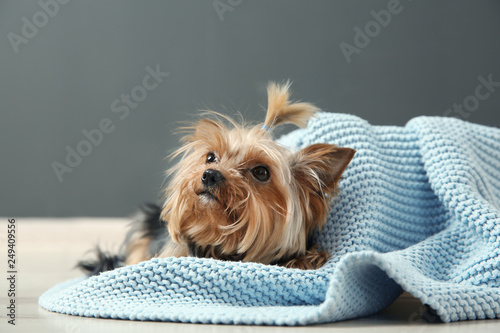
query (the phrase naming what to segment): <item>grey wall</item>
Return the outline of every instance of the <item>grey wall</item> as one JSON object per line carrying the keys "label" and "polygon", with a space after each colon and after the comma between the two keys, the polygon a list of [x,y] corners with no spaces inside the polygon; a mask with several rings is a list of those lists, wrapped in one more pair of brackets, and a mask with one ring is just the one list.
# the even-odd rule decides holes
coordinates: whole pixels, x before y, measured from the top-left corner
{"label": "grey wall", "polygon": [[[163,158],[177,146],[178,137],[172,135],[176,122],[192,118],[198,108],[211,108],[232,115],[239,110],[248,120],[262,120],[265,101],[265,85],[268,80],[292,79],[296,98],[313,102],[326,111],[357,114],[374,124],[403,125],[411,118],[420,115],[455,115],[479,123],[500,127],[500,87],[479,90],[481,101],[474,96],[482,78],[500,82],[500,1],[402,1],[393,9],[393,1],[268,1],[264,0],[170,1],[73,1],[56,8],[54,0],[46,0],[48,15],[37,1],[0,1],[0,175],[0,215],[17,216],[126,216],[141,202],[157,200],[169,162]],[[93,132],[97,143],[75,168],[58,178],[52,166],[55,161],[66,165],[67,147],[85,149],[83,131],[98,128],[100,124],[109,132],[101,138]],[[170,74],[151,91],[142,89],[147,66]],[[145,90],[148,95],[132,109],[119,99],[132,91],[141,99]],[[388,6],[393,10],[390,21],[381,26],[370,12],[387,10]],[[356,39],[355,27],[372,29],[370,40]],[[340,46],[360,46],[347,59]],[[470,106],[459,114],[450,108],[465,101]],[[224,13],[218,13],[214,5],[229,4]],[[150,80],[145,83],[150,89],[154,82]]]}

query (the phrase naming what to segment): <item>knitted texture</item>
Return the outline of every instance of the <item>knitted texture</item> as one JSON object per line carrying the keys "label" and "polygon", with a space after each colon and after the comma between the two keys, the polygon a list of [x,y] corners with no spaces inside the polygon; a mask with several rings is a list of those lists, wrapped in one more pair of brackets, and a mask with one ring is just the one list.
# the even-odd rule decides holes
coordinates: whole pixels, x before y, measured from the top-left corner
{"label": "knitted texture", "polygon": [[322,113],[312,120],[307,128],[295,131],[281,138],[282,143],[296,149],[323,142],[354,148],[358,151],[339,184],[341,191],[334,203],[326,225],[317,238],[318,243],[332,255],[328,263],[318,270],[306,271],[258,264],[194,258],[170,258],[156,259],[111,271],[89,278],[81,278],[55,286],[40,297],[39,306],[54,312],[91,317],[224,324],[302,325],[338,321],[373,314],[390,305],[404,289],[432,308],[444,322],[500,317],[500,219],[500,130],[449,118],[419,117],[412,120],[404,127],[374,126],[353,115]]}

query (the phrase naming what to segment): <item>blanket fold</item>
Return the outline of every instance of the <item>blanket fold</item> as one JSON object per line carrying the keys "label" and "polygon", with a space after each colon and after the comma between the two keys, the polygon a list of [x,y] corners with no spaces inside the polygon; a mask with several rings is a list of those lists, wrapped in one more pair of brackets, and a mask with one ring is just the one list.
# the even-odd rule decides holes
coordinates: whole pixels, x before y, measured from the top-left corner
{"label": "blanket fold", "polygon": [[500,130],[451,118],[425,117],[413,118],[405,127],[374,126],[355,116],[343,114],[321,113],[306,128],[295,131],[281,138],[279,142],[296,149],[323,142],[356,149],[357,153],[340,182],[340,196],[333,202],[327,225],[316,237],[320,246],[332,255],[326,266],[314,271],[304,271],[251,263],[231,262],[194,258],[172,258],[156,259],[108,272],[89,278],[81,278],[55,286],[39,297],[39,305],[49,311],[91,317],[225,324],[302,325],[346,320],[375,313],[390,305],[404,289],[432,308],[444,322],[500,317]]}

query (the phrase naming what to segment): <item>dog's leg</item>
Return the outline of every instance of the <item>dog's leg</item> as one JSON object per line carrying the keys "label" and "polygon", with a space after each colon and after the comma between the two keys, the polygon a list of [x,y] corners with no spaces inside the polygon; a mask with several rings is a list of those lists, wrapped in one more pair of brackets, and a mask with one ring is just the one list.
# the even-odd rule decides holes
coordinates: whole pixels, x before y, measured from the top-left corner
{"label": "dog's leg", "polygon": [[136,264],[143,261],[150,260],[151,256],[149,249],[150,248],[151,238],[149,237],[142,237],[129,242],[126,249],[126,254],[125,265],[131,265]]}
{"label": "dog's leg", "polygon": [[156,257],[162,258],[169,257],[183,257],[192,256],[187,246],[180,245],[176,243],[170,238],[163,248],[162,251],[159,252]]}

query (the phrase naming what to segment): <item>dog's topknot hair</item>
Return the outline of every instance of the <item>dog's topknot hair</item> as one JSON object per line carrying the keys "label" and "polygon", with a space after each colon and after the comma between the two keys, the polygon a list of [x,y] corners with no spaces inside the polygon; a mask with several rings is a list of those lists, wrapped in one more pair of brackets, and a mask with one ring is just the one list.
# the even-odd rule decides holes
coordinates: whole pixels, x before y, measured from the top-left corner
{"label": "dog's topknot hair", "polygon": [[293,102],[289,100],[291,92],[290,90],[291,84],[290,80],[280,84],[274,82],[270,82],[267,87],[268,101],[268,105],[266,117],[264,124],[266,128],[272,128],[280,125],[289,123],[294,124],[300,127],[305,127],[310,119],[319,109],[310,103],[300,102]]}

